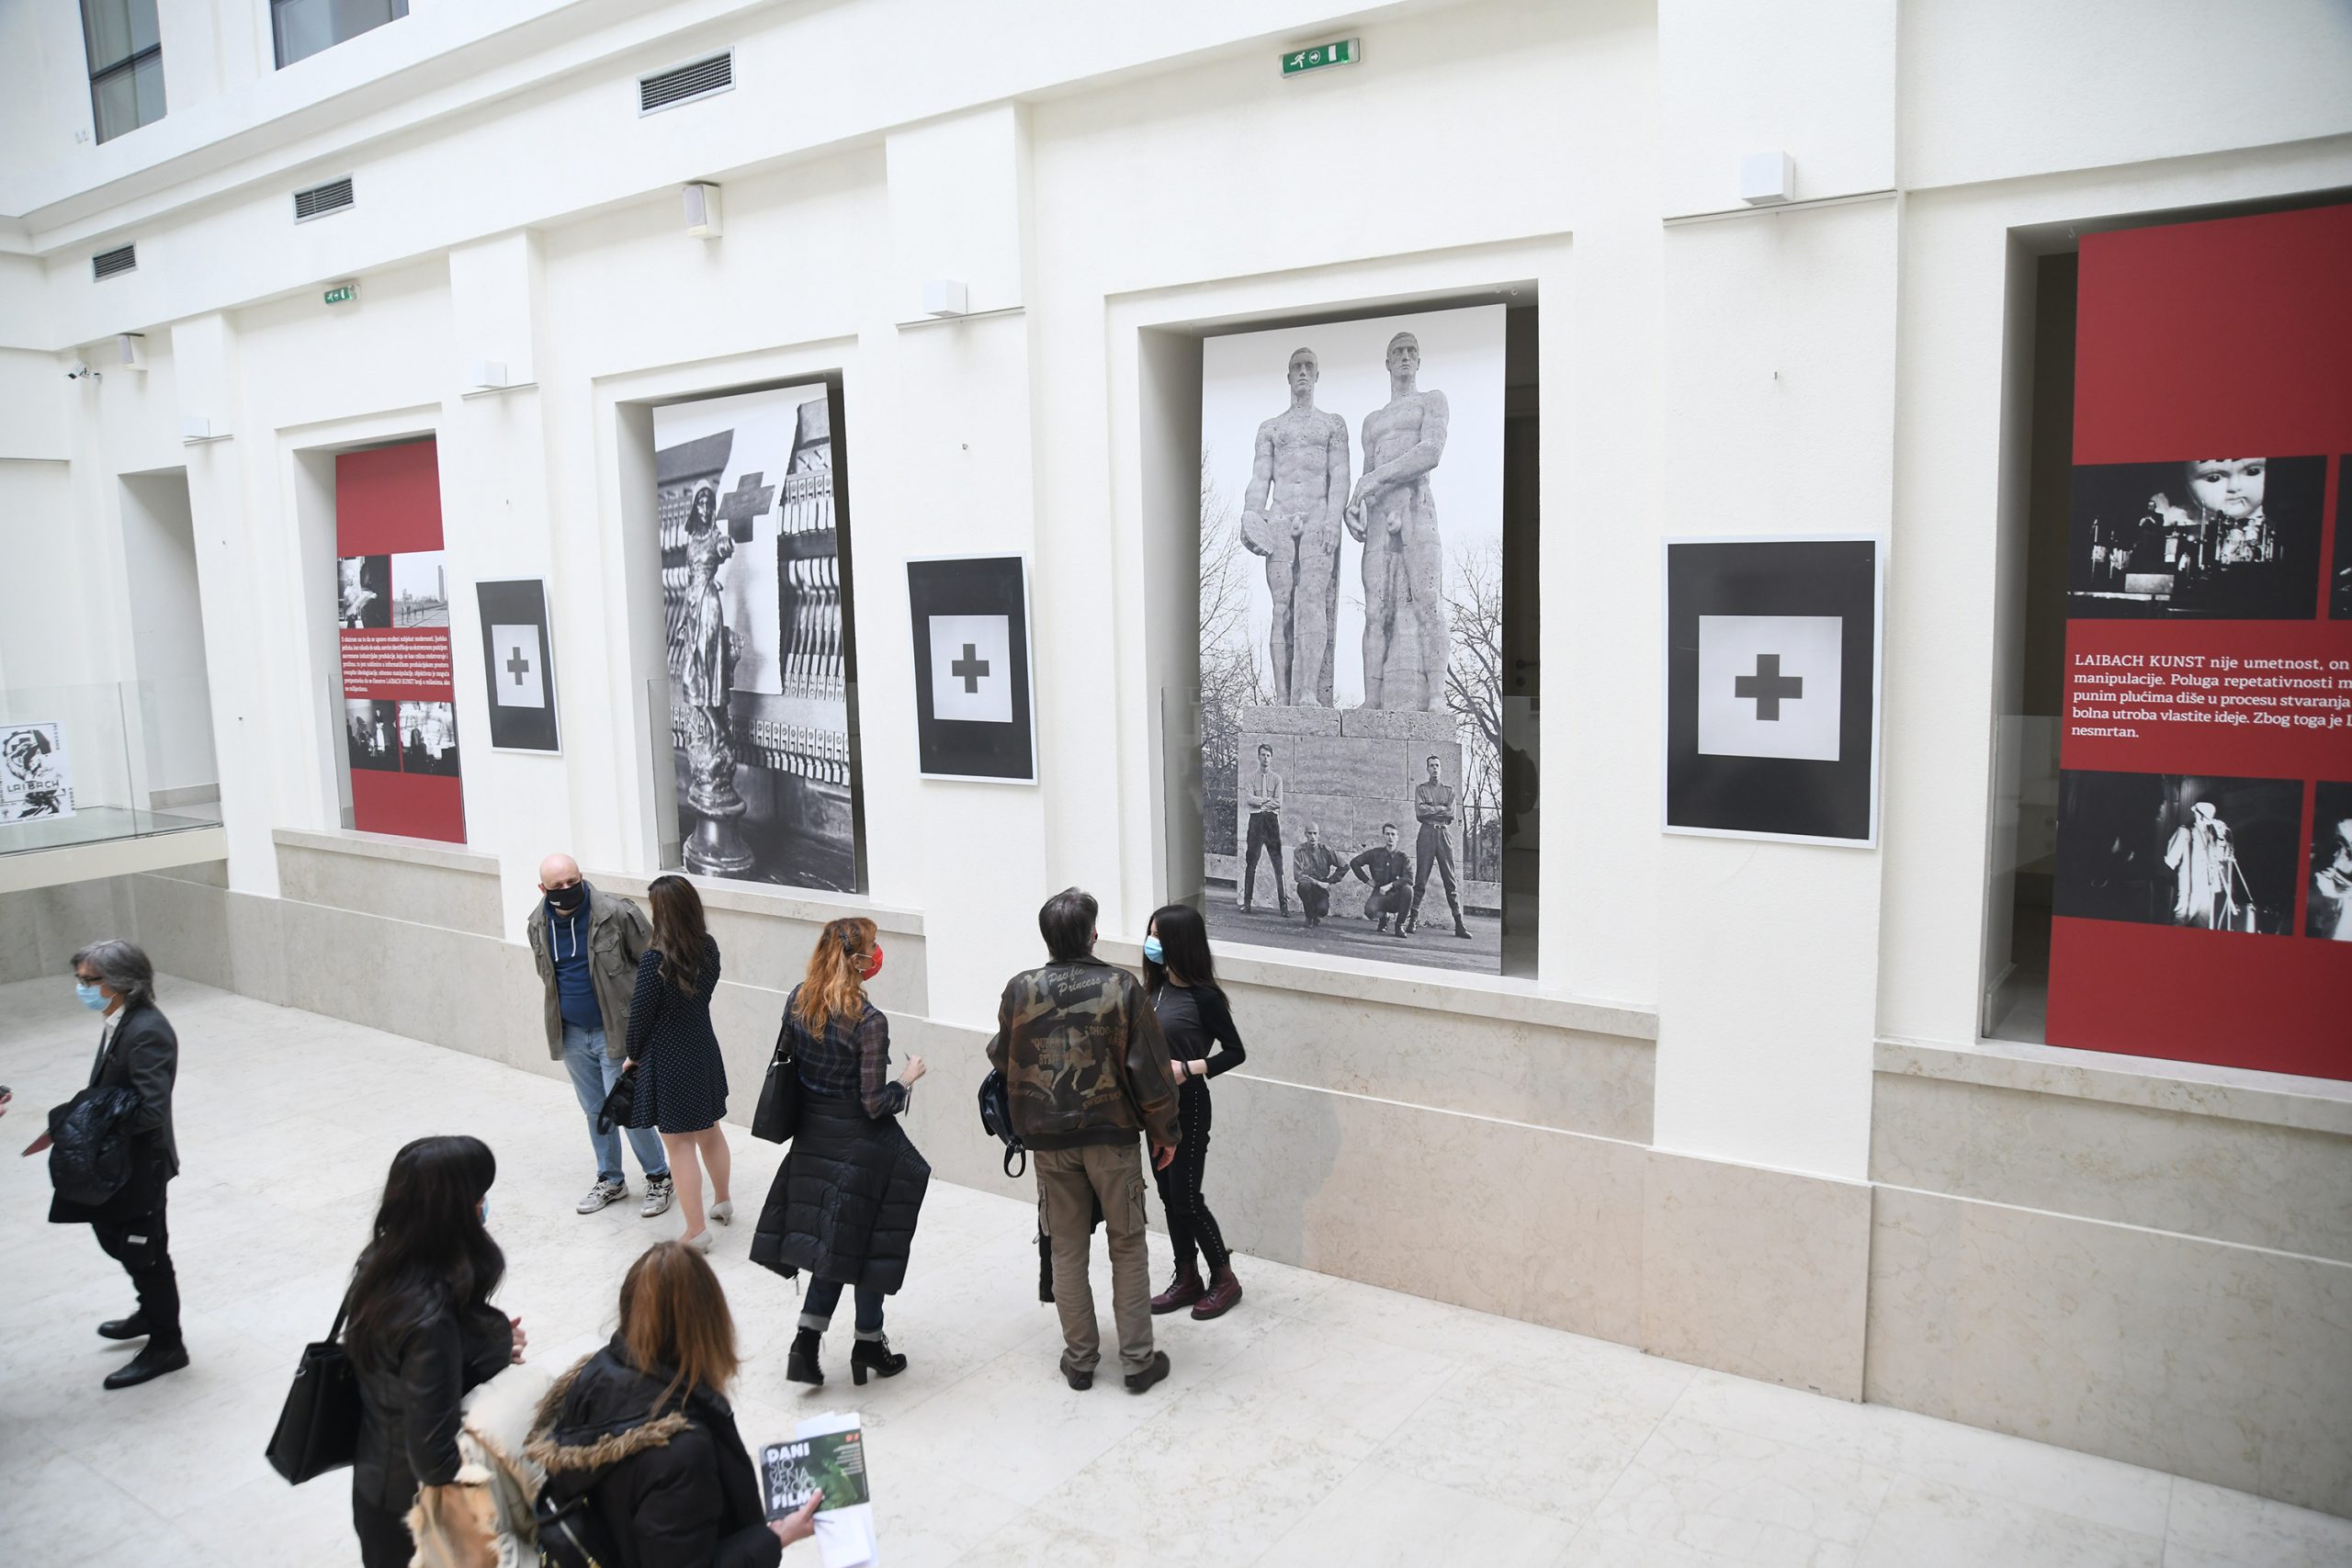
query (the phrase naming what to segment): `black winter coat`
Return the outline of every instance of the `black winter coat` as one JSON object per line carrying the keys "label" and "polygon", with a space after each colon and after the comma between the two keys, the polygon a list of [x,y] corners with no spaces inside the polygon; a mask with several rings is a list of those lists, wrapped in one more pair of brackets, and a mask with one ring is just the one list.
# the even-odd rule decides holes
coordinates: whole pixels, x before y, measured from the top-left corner
{"label": "black winter coat", "polygon": [[813,1277],[892,1294],[901,1287],[931,1168],[893,1116],[869,1118],[859,1101],[811,1093],[803,1085],[800,1124],[763,1205],[750,1253],[752,1260],[789,1278],[804,1269]]}
{"label": "black winter coat", "polygon": [[121,1222],[153,1213],[164,1205],[164,1186],[179,1170],[172,1113],[172,1100],[177,1063],[177,1036],[164,1015],[152,1002],[124,1010],[109,1043],[94,1064],[89,1088],[125,1088],[138,1094],[141,1105],[129,1122],[134,1139],[131,1174],[121,1189],[105,1204],[86,1205],[54,1197],[49,1217],[51,1223]]}
{"label": "black winter coat", "polygon": [[363,1414],[355,1460],[354,1492],[378,1508],[405,1513],[422,1484],[447,1484],[454,1481],[460,1464],[458,1438],[463,1393],[502,1371],[512,1360],[513,1327],[505,1314],[485,1304],[463,1308],[440,1307],[409,1331],[383,1364],[359,1368]]}
{"label": "black winter coat", "polygon": [[559,1380],[543,1401],[526,1452],[548,1472],[548,1490],[560,1500],[586,1494],[617,1554],[614,1568],[775,1568],[783,1546],[767,1526],[757,1474],[724,1396],[702,1388],[671,1397],[658,1415],[654,1405],[673,1379],[670,1368],[637,1369],[618,1337]]}

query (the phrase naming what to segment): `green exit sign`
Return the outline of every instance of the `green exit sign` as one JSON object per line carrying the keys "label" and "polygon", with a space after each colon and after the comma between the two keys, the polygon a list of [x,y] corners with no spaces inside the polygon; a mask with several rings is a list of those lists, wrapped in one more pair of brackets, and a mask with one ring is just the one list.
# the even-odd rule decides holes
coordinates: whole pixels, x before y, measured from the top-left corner
{"label": "green exit sign", "polygon": [[351,302],[356,299],[356,283],[346,282],[329,288],[323,294],[324,302],[330,306]]}
{"label": "green exit sign", "polygon": [[1360,39],[1348,39],[1284,53],[1282,57],[1282,73],[1285,77],[1327,67],[1356,63],[1360,56]]}

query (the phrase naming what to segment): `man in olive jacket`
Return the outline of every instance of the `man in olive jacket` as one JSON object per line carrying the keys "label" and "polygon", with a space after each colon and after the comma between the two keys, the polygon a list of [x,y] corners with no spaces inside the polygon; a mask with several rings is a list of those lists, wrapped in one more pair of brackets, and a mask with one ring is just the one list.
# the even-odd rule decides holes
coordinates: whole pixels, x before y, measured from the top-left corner
{"label": "man in olive jacket", "polygon": [[[631,999],[640,956],[650,944],[650,930],[643,914],[627,898],[602,894],[586,884],[573,858],[558,852],[542,861],[539,886],[545,897],[530,916],[526,933],[544,990],[544,1020],[551,1058],[564,1062],[587,1122],[597,1167],[596,1181],[577,1205],[577,1213],[590,1214],[628,1197],[619,1131],[599,1132],[597,1115],[621,1072],[626,1055]],[[648,1180],[641,1218],[666,1213],[673,1198],[671,1175],[658,1134],[651,1127],[628,1130],[628,1141]]]}
{"label": "man in olive jacket", "polygon": [[1154,1350],[1144,1206],[1146,1183],[1137,1141],[1139,1131],[1152,1145],[1155,1166],[1166,1167],[1179,1143],[1178,1100],[1169,1053],[1151,1004],[1132,975],[1093,956],[1098,904],[1091,895],[1071,887],[1046,901],[1038,919],[1052,961],[1012,978],[1001,998],[999,1030],[987,1049],[989,1061],[1005,1077],[1014,1132],[1032,1153],[1045,1227],[1050,1238],[1055,1299],[1066,1341],[1060,1370],[1074,1391],[1091,1387],[1102,1348],[1087,1269],[1091,1224],[1099,1203],[1113,1268],[1114,1316],[1125,1387],[1140,1394],[1168,1374],[1169,1358]]}

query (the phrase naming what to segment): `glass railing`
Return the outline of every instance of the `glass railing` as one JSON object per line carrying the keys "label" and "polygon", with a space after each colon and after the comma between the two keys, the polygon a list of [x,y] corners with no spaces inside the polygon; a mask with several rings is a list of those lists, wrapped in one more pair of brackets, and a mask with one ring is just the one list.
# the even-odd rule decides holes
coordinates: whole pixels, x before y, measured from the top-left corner
{"label": "glass railing", "polygon": [[220,823],[219,791],[209,693],[201,676],[127,682],[0,689],[0,856],[204,828]]}

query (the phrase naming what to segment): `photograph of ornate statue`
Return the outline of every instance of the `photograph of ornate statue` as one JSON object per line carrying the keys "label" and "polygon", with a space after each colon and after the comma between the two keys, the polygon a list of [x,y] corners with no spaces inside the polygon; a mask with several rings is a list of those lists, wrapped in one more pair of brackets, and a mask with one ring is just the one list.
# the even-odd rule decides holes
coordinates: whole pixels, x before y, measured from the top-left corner
{"label": "photograph of ornate statue", "polygon": [[2068,615],[2080,617],[2312,618],[2316,613],[2325,458],[2234,457],[2170,462],[2077,467],[2073,474]]}
{"label": "photograph of ornate statue", "polygon": [[[1504,308],[1478,307],[1216,335],[1203,343],[1200,627],[1204,869],[1213,938],[1489,972],[1500,967],[1502,478],[1505,363]],[[1372,866],[1398,873],[1375,886],[1363,881]]]}
{"label": "photograph of ornate statue", "polygon": [[847,535],[833,445],[836,393],[820,382],[668,405],[654,410],[661,558],[679,833],[684,867],[700,874],[851,892],[859,888],[856,784],[846,694],[854,673],[848,597]]}

